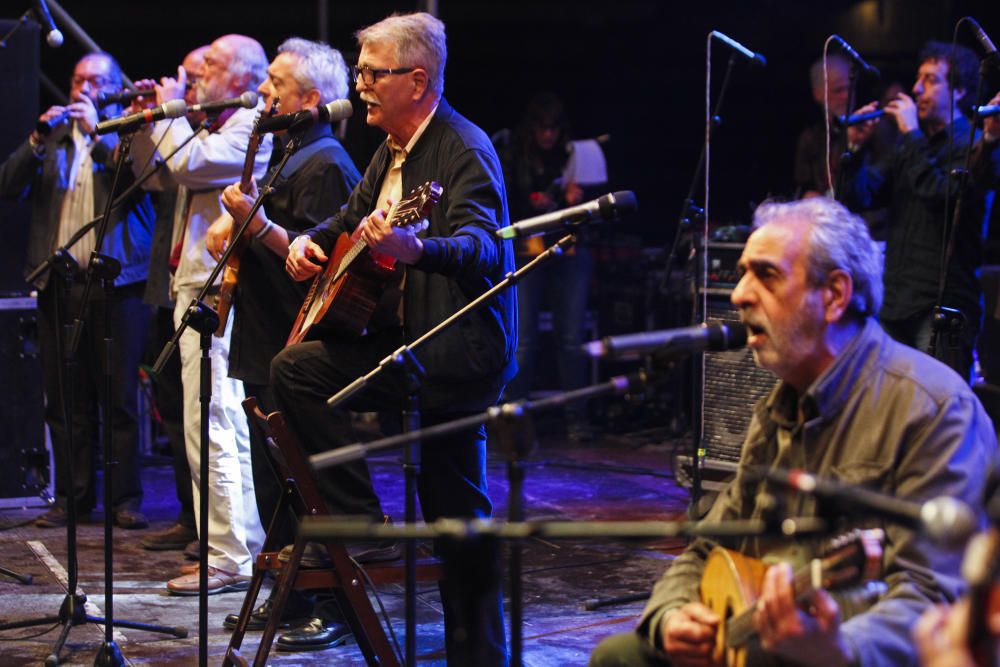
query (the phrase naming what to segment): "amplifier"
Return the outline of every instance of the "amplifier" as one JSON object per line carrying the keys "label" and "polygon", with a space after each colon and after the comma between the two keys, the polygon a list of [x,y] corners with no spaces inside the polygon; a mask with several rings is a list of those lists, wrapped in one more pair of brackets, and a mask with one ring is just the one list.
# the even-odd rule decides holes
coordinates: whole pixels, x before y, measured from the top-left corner
{"label": "amplifier", "polygon": [[[777,382],[774,375],[756,365],[748,348],[718,352],[705,353],[705,369],[702,386],[703,413],[702,438],[705,459],[738,462],[744,437],[751,418],[752,407],[761,398],[767,395]],[[710,287],[706,289],[707,319],[734,322],[739,320],[738,312],[730,301],[732,288]]]}
{"label": "amplifier", "polygon": [[51,456],[44,419],[44,403],[41,368],[38,353],[36,301],[33,297],[0,298],[0,365],[4,370],[5,381],[0,389],[0,431],[4,436],[0,443],[0,468],[6,472],[0,476],[0,508],[43,506],[53,491]]}

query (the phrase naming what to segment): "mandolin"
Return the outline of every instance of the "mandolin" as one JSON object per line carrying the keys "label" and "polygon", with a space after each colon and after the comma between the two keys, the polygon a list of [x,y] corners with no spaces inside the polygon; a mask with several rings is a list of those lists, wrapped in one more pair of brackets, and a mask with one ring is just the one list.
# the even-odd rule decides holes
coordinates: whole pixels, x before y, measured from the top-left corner
{"label": "mandolin", "polygon": [[[345,334],[359,336],[363,334],[385,288],[396,275],[395,259],[372,251],[360,236],[357,228],[352,235],[345,232],[340,235],[325,268],[313,281],[287,340],[286,346],[301,342],[313,326],[322,322]],[[387,217],[389,224],[399,227],[417,224],[426,218],[443,193],[443,189],[438,183],[430,181],[418,187],[391,208]]]}
{"label": "mandolin", "polygon": [[[758,634],[753,619],[756,601],[760,594],[767,564],[761,561],[718,546],[709,553],[700,584],[702,602],[721,617],[712,663],[729,667],[746,667],[746,644]],[[832,541],[822,557],[814,559],[794,573],[793,588],[796,600],[804,604],[819,587],[831,591],[855,589],[853,597],[869,600],[883,593],[886,585],[876,581],[881,563],[883,533],[881,529],[853,531]]]}

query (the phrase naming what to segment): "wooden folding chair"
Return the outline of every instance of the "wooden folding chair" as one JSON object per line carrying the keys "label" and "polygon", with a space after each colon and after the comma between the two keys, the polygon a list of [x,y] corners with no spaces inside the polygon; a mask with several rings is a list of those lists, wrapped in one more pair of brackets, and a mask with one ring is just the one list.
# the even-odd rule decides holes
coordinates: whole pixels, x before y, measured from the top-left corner
{"label": "wooden folding chair", "polygon": [[[276,550],[285,545],[275,544],[276,528],[287,519],[287,510],[291,509],[297,517],[329,515],[312,477],[306,458],[280,412],[264,415],[255,397],[249,397],[242,403],[250,424],[260,434],[283,485],[283,492],[279,504],[269,522],[266,536],[223,663],[224,667],[249,664],[239,650],[267,570],[276,570],[276,590],[268,623],[263,632],[253,664],[261,667],[265,666],[278,625],[292,588],[303,589],[330,588],[368,664],[397,667],[400,662],[369,600],[365,577],[342,543],[332,541],[325,543],[332,564],[331,568],[299,570],[300,563],[307,542],[297,535],[289,562],[281,564]],[[403,565],[393,563],[366,564],[364,571],[373,584],[404,582]],[[417,576],[420,581],[438,581],[441,577],[440,566],[435,559],[423,559],[418,563]]]}

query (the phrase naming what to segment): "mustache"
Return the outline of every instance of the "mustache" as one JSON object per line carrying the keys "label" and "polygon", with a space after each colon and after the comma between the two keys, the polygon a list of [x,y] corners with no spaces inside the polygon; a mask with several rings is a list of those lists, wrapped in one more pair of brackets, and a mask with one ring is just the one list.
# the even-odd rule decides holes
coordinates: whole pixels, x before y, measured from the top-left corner
{"label": "mustache", "polygon": [[373,104],[378,105],[380,104],[377,98],[369,94],[363,93],[359,95],[361,101],[367,104]]}

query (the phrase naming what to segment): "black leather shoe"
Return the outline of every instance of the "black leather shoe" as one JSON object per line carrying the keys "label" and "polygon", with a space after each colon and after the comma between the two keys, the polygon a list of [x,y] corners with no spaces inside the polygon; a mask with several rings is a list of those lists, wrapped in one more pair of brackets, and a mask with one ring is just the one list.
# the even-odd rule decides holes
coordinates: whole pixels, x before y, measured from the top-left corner
{"label": "black leather shoe", "polygon": [[346,624],[317,618],[312,618],[304,625],[294,630],[280,635],[275,643],[275,649],[283,651],[308,651],[321,650],[341,645],[353,635]]}
{"label": "black leather shoe", "polygon": [[[248,622],[247,631],[263,631],[270,617],[273,607],[272,599],[268,599],[252,612]],[[290,605],[286,605],[286,609],[277,627],[281,630],[300,626],[310,620],[308,608],[300,614],[298,609],[289,609]],[[223,625],[226,629],[235,630],[239,620],[239,614],[228,614],[223,621]]]}

